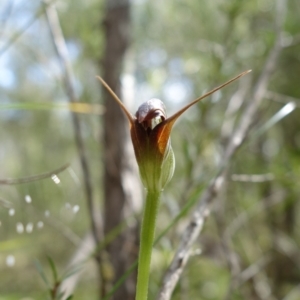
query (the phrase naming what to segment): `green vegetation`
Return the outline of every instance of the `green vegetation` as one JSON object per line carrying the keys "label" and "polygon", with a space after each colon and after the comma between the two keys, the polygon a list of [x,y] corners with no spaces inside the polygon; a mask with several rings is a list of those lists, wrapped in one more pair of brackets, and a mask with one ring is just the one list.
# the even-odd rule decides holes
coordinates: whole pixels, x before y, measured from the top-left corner
{"label": "green vegetation", "polygon": [[[259,1],[220,0],[216,1],[193,0],[181,1],[132,1],[131,8],[132,23],[130,30],[132,40],[123,65],[122,96],[131,112],[135,112],[141,103],[152,98],[159,98],[164,102],[169,116],[194,99],[245,70],[252,69],[252,73],[194,106],[179,119],[172,132],[172,146],[176,159],[176,169],[172,180],[165,188],[161,198],[156,224],[156,238],[160,238],[153,248],[149,289],[149,299],[156,299],[164,276],[179,246],[183,233],[209,184],[223,170],[223,185],[207,207],[211,210],[204,223],[204,228],[193,243],[190,256],[173,293],[172,300],[191,299],[223,300],[258,299],[275,299],[296,300],[300,298],[299,286],[300,272],[300,235],[299,228],[300,120],[299,116],[300,88],[299,81],[300,59],[299,19],[300,7],[297,0]],[[107,282],[106,295],[114,286],[114,271],[108,255],[103,249],[122,232],[141,221],[141,214],[130,207],[124,221],[101,238],[96,252],[91,234],[90,212],[86,202],[84,179],[74,135],[74,129],[71,112],[77,112],[90,169],[96,218],[99,224],[110,217],[104,213],[103,183],[105,158],[103,154],[103,118],[105,110],[97,75],[102,76],[101,59],[104,51],[105,39],[101,25],[105,14],[105,3],[95,0],[85,1],[74,0],[70,1],[55,1],[69,55],[74,77],[75,95],[80,105],[70,104],[64,86],[64,76],[44,12],[46,7],[38,1],[4,1],[0,8],[0,142],[0,300],[31,300],[46,299],[57,283],[67,290],[65,296],[74,295],[72,299],[98,299],[103,282]],[[241,128],[248,105],[255,102],[259,104],[253,116],[243,144],[229,157],[226,150],[235,129]],[[50,172],[50,176],[40,180],[19,184],[8,184],[10,179],[25,178]],[[272,64],[261,95],[255,89],[263,82],[268,61]],[[67,163],[71,164],[63,172],[51,173]],[[96,260],[101,261],[101,281]],[[70,283],[76,277],[75,287]]]}

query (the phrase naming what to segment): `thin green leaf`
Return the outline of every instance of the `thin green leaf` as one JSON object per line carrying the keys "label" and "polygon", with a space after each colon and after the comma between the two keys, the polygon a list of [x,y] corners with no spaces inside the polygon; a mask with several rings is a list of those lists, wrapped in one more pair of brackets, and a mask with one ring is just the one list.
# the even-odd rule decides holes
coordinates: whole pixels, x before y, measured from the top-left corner
{"label": "thin green leaf", "polygon": [[127,278],[136,268],[138,264],[138,260],[136,260],[127,270],[120,279],[116,282],[112,288],[105,296],[102,300],[107,300],[111,298],[111,297],[115,292],[123,283]]}
{"label": "thin green leaf", "polygon": [[54,283],[57,283],[58,281],[58,276],[56,268],[54,262],[51,257],[48,256],[48,258],[47,256],[49,264],[51,268],[51,270],[53,275]]}
{"label": "thin green leaf", "polygon": [[197,187],[195,191],[192,194],[189,201],[187,202],[180,212],[171,222],[157,237],[154,242],[154,245],[156,245],[160,240],[181,218],[185,216],[198,199],[199,195],[203,188],[203,186],[199,187]]}
{"label": "thin green leaf", "polygon": [[83,264],[81,264],[76,266],[75,266],[72,268],[68,270],[62,275],[61,279],[62,281],[72,276],[82,270],[83,266]]}
{"label": "thin green leaf", "polygon": [[61,293],[60,291],[56,298],[60,300],[63,299],[64,295],[65,297],[65,291],[61,291]]}
{"label": "thin green leaf", "polygon": [[67,297],[66,300],[71,300],[73,297],[73,295],[71,295]]}
{"label": "thin green leaf", "polygon": [[35,260],[34,263],[37,270],[44,282],[47,286],[49,288],[51,287],[49,282],[43,269],[39,261],[37,260]]}

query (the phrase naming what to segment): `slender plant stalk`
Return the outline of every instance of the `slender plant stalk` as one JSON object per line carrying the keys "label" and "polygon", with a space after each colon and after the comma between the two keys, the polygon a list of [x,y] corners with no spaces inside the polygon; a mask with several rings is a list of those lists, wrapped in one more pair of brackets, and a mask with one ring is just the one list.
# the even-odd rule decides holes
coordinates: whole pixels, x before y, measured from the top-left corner
{"label": "slender plant stalk", "polygon": [[138,265],[137,287],[136,296],[136,300],[147,300],[148,292],[148,288],[150,272],[150,268],[152,249],[154,238],[156,219],[159,203],[160,196],[161,192],[153,191],[147,191],[146,201],[145,206],[144,213],[141,230],[140,241],[140,245]]}
{"label": "slender plant stalk", "polygon": [[142,224],[140,242],[140,248],[138,264],[138,274],[137,283],[136,300],[147,300],[150,270],[151,256],[154,239],[155,225],[160,195],[165,186],[172,178],[175,166],[175,159],[170,140],[170,135],[173,125],[180,115],[190,107],[206,97],[210,95],[250,72],[249,70],[242,73],[193,101],[181,109],[171,117],[167,118],[163,102],[158,99],[152,99],[142,104],[138,109],[135,116],[130,113],[115,93],[111,89],[103,79],[99,77],[98,78],[124,112],[130,124],[130,129],[132,141],[143,184],[147,191],[146,202]]}

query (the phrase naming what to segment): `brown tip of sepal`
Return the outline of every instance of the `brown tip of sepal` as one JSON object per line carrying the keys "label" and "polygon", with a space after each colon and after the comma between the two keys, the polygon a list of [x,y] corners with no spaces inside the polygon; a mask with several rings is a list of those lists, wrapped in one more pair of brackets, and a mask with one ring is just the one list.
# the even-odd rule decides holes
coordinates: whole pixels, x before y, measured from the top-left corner
{"label": "brown tip of sepal", "polygon": [[127,109],[120,99],[112,90],[109,86],[100,76],[96,76],[96,77],[102,84],[115,101],[116,101],[123,111],[127,118],[131,126],[134,123],[135,119]]}

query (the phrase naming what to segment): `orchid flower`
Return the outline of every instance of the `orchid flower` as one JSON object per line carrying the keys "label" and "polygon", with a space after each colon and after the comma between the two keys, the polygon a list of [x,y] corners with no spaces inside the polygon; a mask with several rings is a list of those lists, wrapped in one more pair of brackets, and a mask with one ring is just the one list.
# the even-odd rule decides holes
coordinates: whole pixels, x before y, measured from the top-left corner
{"label": "orchid flower", "polygon": [[146,300],[147,298],[151,256],[155,227],[155,223],[158,207],[160,195],[165,186],[171,179],[173,175],[175,167],[175,159],[171,144],[170,135],[174,124],[179,117],[189,108],[203,99],[250,72],[249,70],[242,73],[223,84],[217,87],[191,102],[170,117],[167,117],[164,104],[161,100],[155,98],[142,103],[134,116],[130,113],[118,97],[101,77],[97,77],[119,105],[125,114],[129,122],[131,137],[137,162],[139,167],[140,174],[143,184],[147,191],[147,194],[141,231],[140,248],[138,268],[138,272],[136,300]]}
{"label": "orchid flower", "polygon": [[131,137],[141,177],[144,187],[148,190],[156,191],[160,192],[171,179],[175,168],[175,159],[170,140],[170,134],[173,126],[178,117],[190,107],[220,89],[248,73],[249,71],[244,72],[193,101],[168,118],[165,111],[165,107],[162,101],[154,98],[143,103],[138,109],[134,116],[130,113],[118,97],[103,80],[102,78],[97,77],[117,102],[125,114],[129,122],[130,126]]}

